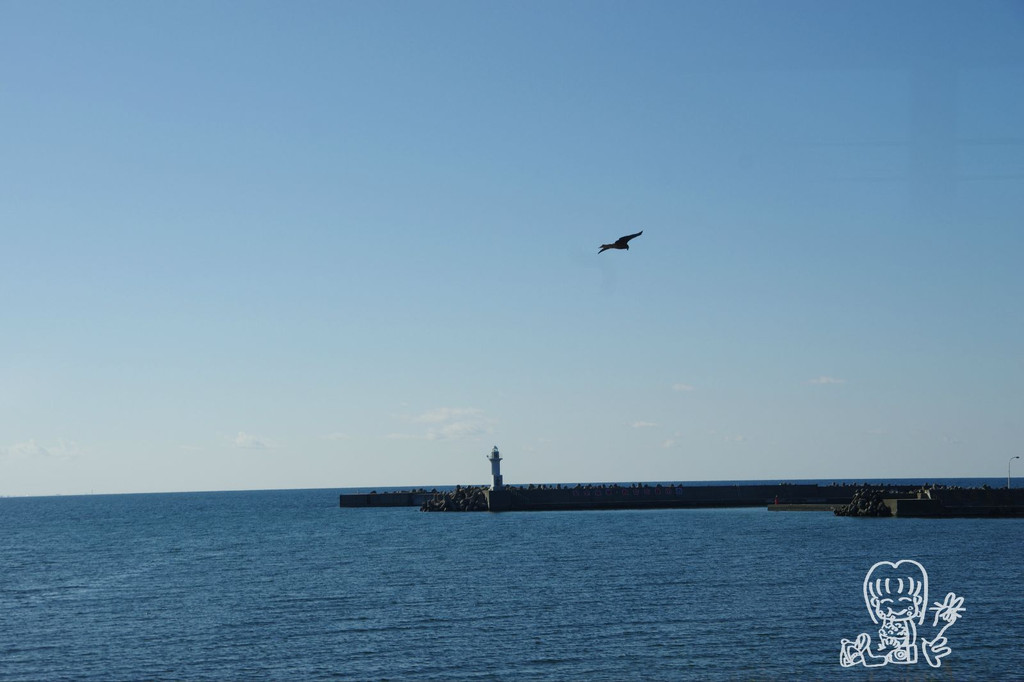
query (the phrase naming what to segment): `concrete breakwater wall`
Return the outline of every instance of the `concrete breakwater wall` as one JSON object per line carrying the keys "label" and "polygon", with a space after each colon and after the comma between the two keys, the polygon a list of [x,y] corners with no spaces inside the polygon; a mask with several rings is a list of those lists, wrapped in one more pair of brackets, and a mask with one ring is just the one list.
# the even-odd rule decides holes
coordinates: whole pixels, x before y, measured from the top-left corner
{"label": "concrete breakwater wall", "polygon": [[554,510],[736,507],[759,507],[776,504],[844,504],[851,500],[856,486],[822,486],[811,484],[781,484],[761,485],[723,485],[695,486],[673,485],[597,485],[580,486],[572,488],[530,487],[507,487],[502,490],[487,490],[488,508],[493,511],[531,511]]}
{"label": "concrete breakwater wall", "polygon": [[607,485],[599,484],[506,486],[497,491],[484,486],[459,486],[447,491],[418,489],[392,492],[340,494],[340,507],[418,507],[424,511],[530,511],[726,507],[765,507],[778,510],[833,509],[837,515],[853,516],[948,517],[1024,516],[1024,489],[950,488],[940,486],[878,485],[823,485],[782,483],[757,485]]}
{"label": "concrete breakwater wall", "polygon": [[884,500],[892,515],[900,517],[1024,517],[1024,489],[962,488],[950,488],[936,487],[922,490],[913,498],[897,498]]}
{"label": "concrete breakwater wall", "polygon": [[[862,486],[779,483],[754,485],[704,485],[700,486],[648,484],[612,485],[601,484],[505,486],[497,491],[481,486],[457,486],[455,490],[446,492],[418,490],[379,493],[342,494],[339,501],[340,507],[380,507],[417,506],[426,511],[532,511],[555,510],[727,507],[757,507],[778,504],[847,504]],[[886,486],[886,490],[902,493],[910,493],[912,486]]]}
{"label": "concrete breakwater wall", "polygon": [[386,492],[379,493],[375,491],[367,493],[349,493],[340,495],[339,506],[360,508],[365,507],[399,507],[420,506],[438,492],[436,489],[429,491],[422,489]]}

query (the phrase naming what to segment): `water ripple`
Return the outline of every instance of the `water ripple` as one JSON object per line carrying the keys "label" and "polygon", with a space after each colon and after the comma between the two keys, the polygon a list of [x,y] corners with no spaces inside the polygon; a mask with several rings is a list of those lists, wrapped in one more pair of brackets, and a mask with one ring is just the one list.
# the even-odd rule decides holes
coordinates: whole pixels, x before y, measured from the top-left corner
{"label": "water ripple", "polygon": [[1011,679],[1024,665],[1020,651],[1024,520],[892,520],[879,525],[822,514],[770,514],[762,510],[689,510],[427,515],[409,509],[341,510],[328,503],[329,491],[0,499],[0,675],[0,680],[388,680],[592,680],[831,679],[852,674],[838,666],[839,640],[874,630],[859,594],[865,570],[880,559],[917,558],[927,565],[936,592],[953,590],[968,597],[968,613],[949,635],[953,652],[941,670],[873,671],[872,679],[926,679],[952,674],[954,679]]}

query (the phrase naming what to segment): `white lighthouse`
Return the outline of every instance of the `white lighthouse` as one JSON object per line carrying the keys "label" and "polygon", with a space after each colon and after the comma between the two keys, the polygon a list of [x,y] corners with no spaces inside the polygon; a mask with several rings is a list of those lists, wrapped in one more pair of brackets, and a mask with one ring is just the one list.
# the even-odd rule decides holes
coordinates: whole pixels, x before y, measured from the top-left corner
{"label": "white lighthouse", "polygon": [[502,477],[500,473],[500,463],[501,459],[498,448],[495,445],[487,459],[491,462],[492,483],[491,490],[502,490],[503,488]]}

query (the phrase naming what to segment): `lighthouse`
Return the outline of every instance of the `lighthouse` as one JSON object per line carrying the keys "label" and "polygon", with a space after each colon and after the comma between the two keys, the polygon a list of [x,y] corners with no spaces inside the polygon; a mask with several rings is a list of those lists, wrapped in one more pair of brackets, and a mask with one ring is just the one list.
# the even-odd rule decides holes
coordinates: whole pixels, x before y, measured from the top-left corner
{"label": "lighthouse", "polygon": [[501,459],[498,448],[499,447],[495,446],[487,458],[491,462],[492,483],[491,490],[502,490],[503,488],[502,477],[500,473],[500,463]]}

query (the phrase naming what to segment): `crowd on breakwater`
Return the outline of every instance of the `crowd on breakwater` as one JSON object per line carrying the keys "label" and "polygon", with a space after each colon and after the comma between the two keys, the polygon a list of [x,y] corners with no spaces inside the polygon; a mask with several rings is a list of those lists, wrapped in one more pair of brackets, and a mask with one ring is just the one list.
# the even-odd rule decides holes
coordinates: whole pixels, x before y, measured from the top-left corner
{"label": "crowd on breakwater", "polygon": [[[430,489],[420,488],[340,494],[340,507],[418,507],[422,511],[531,511],[585,509],[767,506],[776,511],[808,510],[813,507],[832,510],[839,516],[919,515],[939,512],[949,516],[955,510],[977,514],[982,507],[991,507],[994,514],[1024,514],[1024,489],[1013,491],[980,486],[908,483],[848,482],[828,484],[809,482],[747,483],[742,482],[700,483],[621,483],[529,484],[500,486],[475,484]],[[913,499],[924,500],[911,505]],[[898,503],[884,501],[894,498]]]}
{"label": "crowd on breakwater", "polygon": [[[513,494],[534,492],[543,493],[558,492],[576,497],[607,497],[617,499],[636,496],[655,499],[687,497],[687,490],[720,488],[724,491],[731,489],[742,489],[744,485],[726,484],[714,486],[673,483],[640,483],[624,484],[586,483],[566,484],[545,484],[507,485],[504,490]],[[892,511],[882,502],[886,497],[904,497],[916,494],[920,497],[930,497],[934,490],[959,490],[960,486],[945,486],[941,484],[928,484],[917,486],[843,482],[815,486],[820,490],[842,491],[840,497],[848,496],[849,502],[835,508],[834,513],[841,516],[889,516]],[[490,486],[476,485],[457,485],[452,489],[441,490],[420,488],[391,492],[386,495],[415,494],[421,511],[488,511],[487,492]],[[781,482],[773,485],[783,490],[792,486],[795,495],[807,495],[806,484]],[[776,493],[775,504],[780,503],[780,495]],[[378,493],[375,489],[368,494],[375,497]],[[786,497],[783,493],[781,503],[787,503]]]}
{"label": "crowd on breakwater", "polygon": [[[801,482],[785,482],[760,481],[748,482],[712,481],[710,482],[668,483],[633,483],[629,484],[609,483],[590,483],[526,484],[522,485],[508,484],[504,485],[505,490],[608,490],[692,487],[726,487],[740,485],[778,485],[782,486],[801,485],[816,485],[826,488],[858,488],[865,487],[886,488],[889,484],[883,483],[832,482],[828,484]],[[443,494],[454,490],[439,490],[435,487],[429,490],[421,487],[407,489],[387,490],[388,493]],[[926,489],[962,489],[962,486],[945,486],[941,484],[924,483],[922,487]],[[470,484],[471,485],[455,485],[456,490],[474,488],[486,489],[490,486]],[[369,494],[379,494],[378,490],[369,490]],[[987,484],[981,488],[990,488]]]}
{"label": "crowd on breakwater", "polygon": [[[444,492],[432,490],[432,496],[421,505],[420,511],[488,511],[488,505],[484,491],[488,488],[484,486],[468,486],[456,485],[455,490]],[[631,491],[638,492],[642,490],[661,492],[684,487],[680,484],[657,484],[653,486],[643,483],[635,483],[628,486],[616,484],[578,484],[574,486],[559,484],[530,484],[523,486],[508,485],[504,488],[509,491],[528,490],[570,490],[577,492],[610,494],[614,491]]]}
{"label": "crowd on breakwater", "polygon": [[[635,483],[627,485],[621,485],[617,483],[607,484],[579,483],[574,485],[564,484],[542,484],[512,485],[504,486],[504,490],[512,493],[523,492],[543,492],[556,491],[576,497],[606,497],[619,499],[636,496],[658,499],[674,498],[685,495],[687,490],[692,490],[718,487],[727,490],[739,487],[727,485],[717,486],[686,486],[682,484],[661,484]],[[446,491],[431,490],[431,496],[420,505],[420,511],[487,511],[489,507],[486,494],[487,486],[471,485],[457,485],[454,490]],[[775,485],[782,488],[798,485],[784,482]],[[846,488],[847,484],[833,484],[832,488],[839,487]]]}

